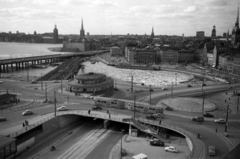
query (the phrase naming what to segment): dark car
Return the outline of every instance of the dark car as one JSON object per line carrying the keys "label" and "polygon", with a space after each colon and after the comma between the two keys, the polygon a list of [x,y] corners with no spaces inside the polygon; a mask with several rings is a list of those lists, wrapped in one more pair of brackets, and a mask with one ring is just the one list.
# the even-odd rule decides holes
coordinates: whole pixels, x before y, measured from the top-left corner
{"label": "dark car", "polygon": [[204,113],[203,116],[206,117],[214,117],[214,115],[209,113]]}
{"label": "dark car", "polygon": [[151,120],[156,120],[157,118],[156,117],[152,115],[148,115],[147,117],[146,115],[146,119]]}
{"label": "dark car", "polygon": [[164,146],[164,142],[163,142],[158,139],[154,139],[150,140],[150,145],[155,146],[159,146],[163,147]]}
{"label": "dark car", "polygon": [[202,117],[195,116],[197,117],[193,117],[192,120],[193,121],[200,122],[204,122],[204,118]]}
{"label": "dark car", "polygon": [[93,108],[92,106],[92,110],[102,110],[102,107],[98,106],[94,106]]}
{"label": "dark car", "polygon": [[192,87],[192,85],[187,85],[187,87]]}
{"label": "dark car", "polygon": [[169,107],[164,108],[166,109],[164,110],[173,111],[173,108],[168,106]]}
{"label": "dark car", "polygon": [[206,84],[201,84],[201,86],[206,86]]}
{"label": "dark car", "polygon": [[8,120],[4,117],[0,117],[0,122],[1,122]]}

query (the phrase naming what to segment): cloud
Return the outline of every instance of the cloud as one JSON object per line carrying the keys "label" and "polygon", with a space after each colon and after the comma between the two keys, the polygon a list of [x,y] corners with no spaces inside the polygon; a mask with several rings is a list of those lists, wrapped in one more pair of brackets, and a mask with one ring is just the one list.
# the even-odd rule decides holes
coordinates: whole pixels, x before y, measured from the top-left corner
{"label": "cloud", "polygon": [[187,7],[185,10],[184,8],[184,12],[190,13],[198,11],[198,7],[194,6],[191,6]]}
{"label": "cloud", "polygon": [[96,6],[105,7],[117,7],[120,6],[116,3],[109,1],[107,1],[103,0],[105,1],[97,0],[95,1],[93,1],[92,4]]}

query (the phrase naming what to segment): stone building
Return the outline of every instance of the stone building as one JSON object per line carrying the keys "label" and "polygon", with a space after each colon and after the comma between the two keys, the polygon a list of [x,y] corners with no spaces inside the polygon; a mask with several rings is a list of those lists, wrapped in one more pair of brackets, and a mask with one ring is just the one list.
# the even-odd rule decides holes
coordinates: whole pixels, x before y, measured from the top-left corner
{"label": "stone building", "polygon": [[67,90],[74,93],[78,94],[79,93],[92,93],[96,94],[105,92],[106,91],[112,91],[114,87],[114,83],[113,79],[106,77],[107,76],[103,74],[93,73],[89,73],[87,74],[79,75],[75,76],[73,81],[67,83]]}

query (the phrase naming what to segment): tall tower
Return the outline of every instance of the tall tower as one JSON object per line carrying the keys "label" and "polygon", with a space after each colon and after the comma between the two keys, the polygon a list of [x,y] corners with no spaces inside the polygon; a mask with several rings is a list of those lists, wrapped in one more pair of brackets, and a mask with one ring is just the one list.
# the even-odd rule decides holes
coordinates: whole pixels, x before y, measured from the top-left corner
{"label": "tall tower", "polygon": [[233,27],[232,34],[231,42],[233,45],[237,45],[240,41],[240,36],[239,21],[239,6],[238,8],[237,17],[234,28]]}
{"label": "tall tower", "polygon": [[216,38],[216,28],[214,24],[212,31],[212,34],[211,35],[212,39]]}
{"label": "tall tower", "polygon": [[152,27],[151,39],[155,38],[154,37],[154,28]]}
{"label": "tall tower", "polygon": [[85,37],[85,33],[83,25],[83,18],[82,20],[80,34],[80,39],[84,39]]}
{"label": "tall tower", "polygon": [[53,35],[54,43],[58,43],[58,30],[56,25],[55,23],[55,27],[53,31]]}

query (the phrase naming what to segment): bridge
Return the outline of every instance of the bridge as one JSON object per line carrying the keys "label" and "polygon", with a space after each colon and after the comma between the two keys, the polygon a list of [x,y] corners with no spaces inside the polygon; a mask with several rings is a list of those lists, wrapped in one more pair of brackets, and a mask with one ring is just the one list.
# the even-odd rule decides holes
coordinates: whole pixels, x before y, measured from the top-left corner
{"label": "bridge", "polygon": [[[105,112],[99,111],[91,111],[89,114],[87,110],[73,110],[69,111],[57,112],[55,117],[55,113],[46,114],[43,118],[39,118],[40,120],[34,122],[31,122],[29,126],[25,127],[26,128],[19,127],[20,129],[14,131],[14,129],[11,129],[11,133],[9,133],[9,129],[5,131],[8,132],[8,135],[3,133],[3,131],[0,133],[5,135],[5,136],[17,138],[22,135],[29,132],[51,120],[55,120],[57,122],[53,125],[61,125],[61,120],[59,120],[59,117],[68,116],[66,115],[76,116],[89,117],[94,119],[94,120],[98,119],[102,119],[103,121],[104,128],[107,129],[111,123],[112,122],[116,122],[123,123],[129,125],[129,135],[131,135],[133,130],[132,126],[136,128],[141,131],[151,135],[167,143],[171,142],[169,141],[161,136],[161,135],[158,131],[159,128],[166,128],[177,132],[185,136],[188,146],[190,150],[189,158],[201,158],[203,154],[203,144],[200,140],[196,140],[196,136],[176,126],[165,124],[161,124],[161,125],[156,121],[149,120],[141,118],[135,119],[128,115],[119,114],[113,113],[109,114]],[[151,128],[152,126],[153,126],[158,129]],[[53,124],[53,122],[50,123]]]}
{"label": "bridge", "polygon": [[82,56],[90,56],[107,52],[106,50],[101,50],[97,51],[89,51],[77,53],[63,54],[46,55],[42,56],[38,56],[26,57],[18,58],[4,59],[0,60],[0,73],[10,72],[9,71],[9,64],[11,68],[12,71],[13,69],[13,65],[15,65],[16,69],[17,70],[25,67],[25,68],[29,66],[29,61],[30,63],[30,65],[38,64],[42,64],[43,62],[47,63],[58,62],[60,61],[60,59],[68,58]]}

